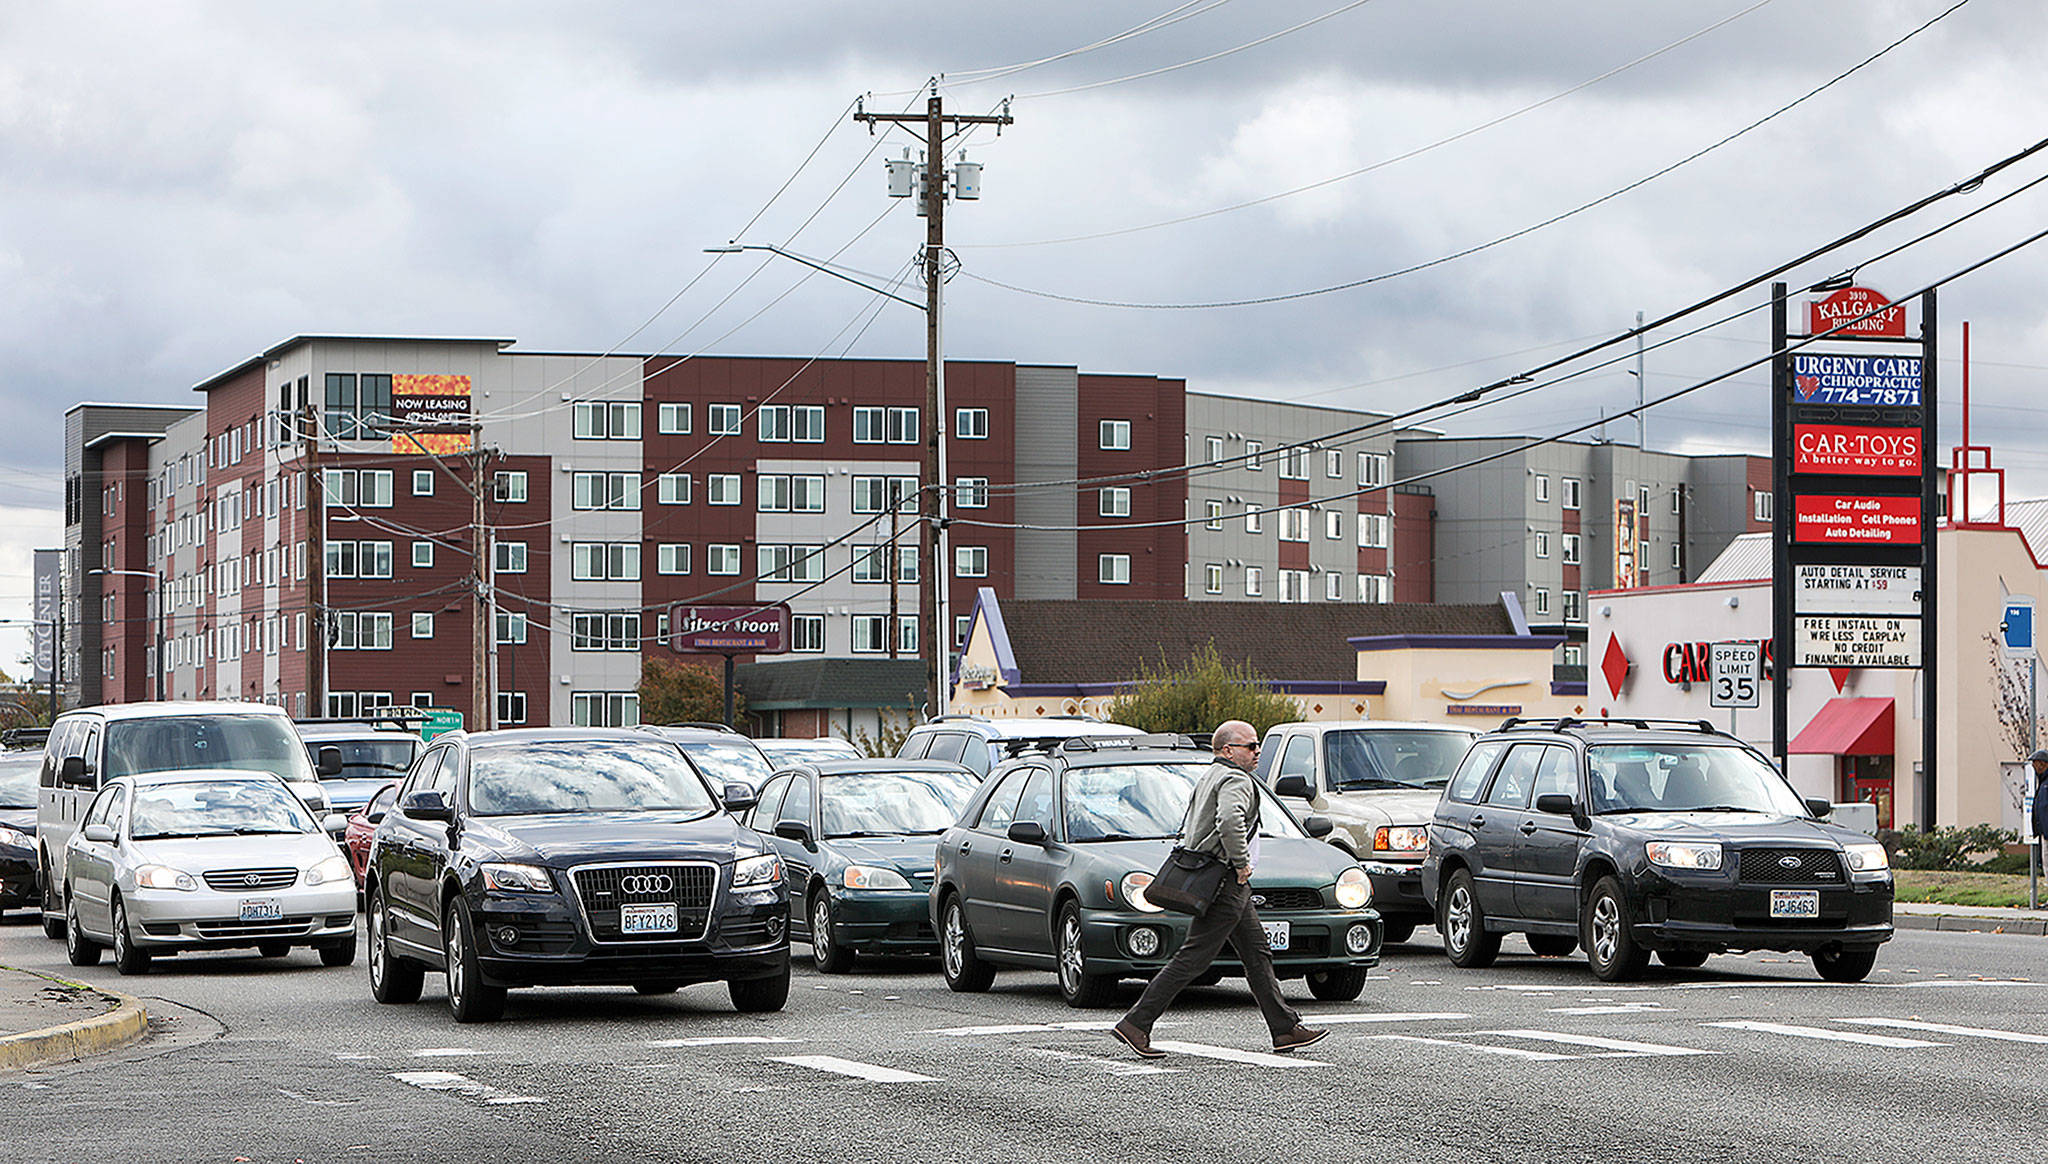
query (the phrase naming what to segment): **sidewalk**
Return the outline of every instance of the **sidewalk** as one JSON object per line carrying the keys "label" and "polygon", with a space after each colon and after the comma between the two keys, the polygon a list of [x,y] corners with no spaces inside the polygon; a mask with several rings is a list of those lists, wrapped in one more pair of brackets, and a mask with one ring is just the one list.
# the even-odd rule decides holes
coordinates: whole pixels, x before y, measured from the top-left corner
{"label": "sidewalk", "polygon": [[2048,909],[2034,910],[2001,907],[1896,903],[1894,907],[1894,925],[1900,929],[1930,929],[1948,931],[1991,932],[2048,936]]}
{"label": "sidewalk", "polygon": [[0,965],[0,1072],[76,1060],[124,1047],[140,1040],[147,1032],[147,1013],[136,998]]}

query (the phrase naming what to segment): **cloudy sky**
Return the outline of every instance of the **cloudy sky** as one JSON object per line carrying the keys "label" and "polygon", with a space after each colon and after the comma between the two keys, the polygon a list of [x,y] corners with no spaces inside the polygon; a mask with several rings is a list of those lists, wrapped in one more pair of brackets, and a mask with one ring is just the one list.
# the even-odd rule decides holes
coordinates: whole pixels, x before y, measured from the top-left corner
{"label": "cloudy sky", "polygon": [[[1003,5],[860,4],[198,3],[0,5],[0,402],[15,422],[0,428],[0,620],[27,617],[27,548],[61,538],[61,414],[76,400],[185,403],[192,384],[293,333],[504,335],[528,349],[921,357],[922,315],[775,257],[706,255],[728,240],[777,244],[879,281],[902,278],[924,235],[908,201],[886,198],[883,167],[910,139],[870,133],[851,113],[919,108],[935,75],[949,112],[990,113],[1007,97],[1014,125],[953,143],[984,168],[984,198],[949,209],[947,237],[962,266],[947,292],[948,354],[1185,377],[1189,387],[1390,411],[1457,394],[1737,283],[2031,145],[2048,131],[2048,7],[2025,0],[1577,0],[1171,0]],[[2048,450],[2037,386],[2048,378],[2047,242],[1942,288],[1946,439],[1960,437],[1960,325],[1972,321],[1974,420],[2023,496],[2048,496]],[[1785,277],[1797,284],[1861,265],[1858,282],[1902,297],[2042,228],[2048,184],[1880,261],[1874,257],[2048,173],[2047,151],[1988,183]],[[1764,452],[1769,437],[1760,375],[1752,371],[1649,413],[1651,447]],[[1552,433],[1635,404],[1636,380],[1619,365],[1439,424],[1454,432]],[[1754,311],[1647,357],[1653,398],[1757,358],[1768,341],[1765,314]],[[0,668],[15,671],[21,638],[0,628]],[[1753,290],[1710,318],[1763,304]]]}

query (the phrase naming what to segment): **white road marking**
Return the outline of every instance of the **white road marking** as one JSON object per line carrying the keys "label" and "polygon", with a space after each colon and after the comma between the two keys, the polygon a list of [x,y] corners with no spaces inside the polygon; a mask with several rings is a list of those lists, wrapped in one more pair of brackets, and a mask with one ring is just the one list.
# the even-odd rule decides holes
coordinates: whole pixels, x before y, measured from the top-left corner
{"label": "white road marking", "polygon": [[1631,1056],[1683,1056],[1713,1054],[1717,1052],[1693,1048],[1567,1033],[1524,1029],[1473,1032],[1473,1033],[1600,1048],[1618,1054],[1610,1057]]}
{"label": "white road marking", "polygon": [[1277,1068],[1329,1067],[1329,1063],[1294,1056],[1245,1050],[1205,1044],[1155,1040],[1152,1044],[1157,1049],[1200,1057]]}
{"label": "white road marking", "polygon": [[1829,1041],[1847,1042],[1895,1048],[1912,1048],[1945,1046],[1949,1044],[1897,1037],[1840,1031],[1821,1028],[1753,1021],[1704,1022],[1705,1026],[1744,1030]]}
{"label": "white road marking", "polygon": [[1573,1059],[1579,1057],[1569,1055],[1523,1048],[1464,1042],[1455,1039],[1437,1038],[1398,1034],[1381,1034],[1367,1037],[1375,1039],[1416,1043],[1452,1047],[1475,1052],[1539,1061],[1557,1061]]}
{"label": "white road marking", "polygon": [[773,1061],[801,1067],[859,1078],[881,1083],[936,1082],[934,1077],[877,1065],[825,1055],[777,1057]]}
{"label": "white road marking", "polygon": [[437,1071],[394,1072],[391,1077],[412,1086],[431,1091],[448,1091],[494,1105],[545,1103],[545,1097],[521,1095],[505,1092],[457,1073]]}
{"label": "white road marking", "polygon": [[991,1025],[950,1028],[928,1029],[924,1033],[954,1036],[976,1036],[1047,1032],[1052,1031],[1108,1031],[1115,1026],[1115,1021],[1087,1020],[1078,1020],[1056,1023],[1036,1023]]}
{"label": "white road marking", "polygon": [[1630,1003],[1549,1008],[1547,1013],[1581,1016],[1636,1014],[1646,1014],[1664,1012],[1665,1008],[1660,1003],[1646,1002],[1642,1003]]}
{"label": "white road marking", "polygon": [[1350,1014],[1328,1014],[1318,1013],[1305,1016],[1306,1020],[1316,1026],[1343,1024],[1408,1022],[1413,1021],[1449,1021],[1469,1019],[1469,1014],[1458,1012],[1410,1012],[1404,1013],[1390,1012],[1384,1013]]}
{"label": "white road marking", "polygon": [[1118,1076],[1133,1076],[1175,1073],[1176,1069],[1149,1063],[1112,1059],[1049,1048],[1026,1048],[1026,1052],[1049,1058],[1091,1067],[1108,1074]]}
{"label": "white road marking", "polygon": [[475,1049],[465,1048],[428,1048],[415,1050],[410,1053],[413,1058],[459,1057],[475,1056],[483,1053]]}
{"label": "white road marking", "polygon": [[680,1048],[748,1044],[779,1044],[800,1041],[796,1039],[774,1036],[705,1036],[687,1038],[646,1040],[644,1044],[650,1048]]}
{"label": "white road marking", "polygon": [[1845,1018],[1837,1021],[1849,1024],[1890,1028],[2035,1044],[2048,1044],[2048,1035],[1887,1018]]}

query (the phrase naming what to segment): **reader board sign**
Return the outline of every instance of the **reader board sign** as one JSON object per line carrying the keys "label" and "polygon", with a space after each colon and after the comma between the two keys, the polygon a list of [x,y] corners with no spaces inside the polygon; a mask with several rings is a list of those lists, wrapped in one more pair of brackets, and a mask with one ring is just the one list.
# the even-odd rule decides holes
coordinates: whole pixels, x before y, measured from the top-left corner
{"label": "reader board sign", "polygon": [[1794,542],[1809,544],[1860,545],[1917,545],[1921,540],[1920,514],[1922,501],[1920,497],[1863,497],[1832,495],[1799,495],[1794,498]]}
{"label": "reader board sign", "polygon": [[1808,331],[1817,334],[1841,328],[1833,334],[1847,336],[1905,338],[1904,304],[1893,304],[1881,293],[1865,287],[1845,287],[1821,299],[1808,302]]}
{"label": "reader board sign", "polygon": [[673,650],[724,653],[778,654],[788,651],[790,611],[785,603],[744,606],[703,606],[678,604],[671,611],[671,639]]}
{"label": "reader board sign", "polygon": [[1916,407],[1922,403],[1922,358],[1918,356],[1894,356],[1806,353],[1796,353],[1791,356],[1795,403],[1817,405],[1854,405],[1892,407]]}
{"label": "reader board sign", "polygon": [[1921,613],[1921,567],[1915,566],[1820,564],[1799,564],[1794,567],[1794,611],[1800,613],[1822,613],[1880,615],[1917,615]]}
{"label": "reader board sign", "polygon": [[1853,475],[1918,476],[1922,471],[1922,453],[1919,429],[1830,424],[1794,424],[1794,472]]}
{"label": "reader board sign", "polygon": [[1877,617],[1797,616],[1795,621],[1795,666],[1855,668],[1918,668],[1921,664],[1921,620],[1917,617]]}

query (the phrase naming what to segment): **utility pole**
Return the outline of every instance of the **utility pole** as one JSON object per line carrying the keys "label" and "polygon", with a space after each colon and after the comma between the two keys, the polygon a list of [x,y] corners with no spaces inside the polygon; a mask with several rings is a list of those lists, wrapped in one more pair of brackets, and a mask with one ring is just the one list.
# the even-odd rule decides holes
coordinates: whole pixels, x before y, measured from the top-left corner
{"label": "utility pole", "polygon": [[[942,290],[944,278],[944,212],[948,174],[944,165],[948,128],[985,124],[999,127],[1013,123],[1005,100],[1002,113],[994,115],[946,115],[934,82],[925,113],[878,114],[859,109],[853,118],[874,127],[876,123],[893,123],[914,134],[921,121],[925,151],[922,197],[928,231],[922,261],[927,293],[927,394],[924,411],[924,454],[922,475],[926,488],[920,491],[920,515],[926,529],[922,541],[929,557],[927,595],[919,605],[921,658],[925,661],[928,680],[928,705],[935,715],[944,714],[949,696],[951,637],[948,613],[951,572],[947,526],[949,519],[947,470],[944,445],[945,405],[943,354]],[[979,167],[962,162],[959,196],[965,199],[979,198]],[[892,178],[900,171],[892,162]],[[893,622],[886,633],[897,634]]]}
{"label": "utility pole", "polygon": [[494,636],[494,596],[491,591],[493,550],[485,513],[484,469],[488,451],[479,444],[471,450],[472,537],[474,558],[473,649],[473,715],[469,723],[472,731],[488,730],[492,724],[493,702],[490,687],[490,659]]}
{"label": "utility pole", "polygon": [[324,554],[327,526],[327,508],[324,475],[319,463],[320,441],[319,418],[312,405],[308,403],[302,406],[301,436],[306,448],[306,480],[310,496],[307,522],[311,578],[309,585],[309,612],[308,649],[316,653],[308,659],[306,682],[310,690],[308,702],[310,714],[320,718],[328,715],[327,577]]}
{"label": "utility pole", "polygon": [[1646,451],[1646,419],[1645,398],[1644,339],[1642,329],[1645,319],[1644,313],[1640,311],[1636,314],[1636,332],[1635,375],[1638,391],[1637,409],[1635,414],[1638,432],[1638,452]]}

